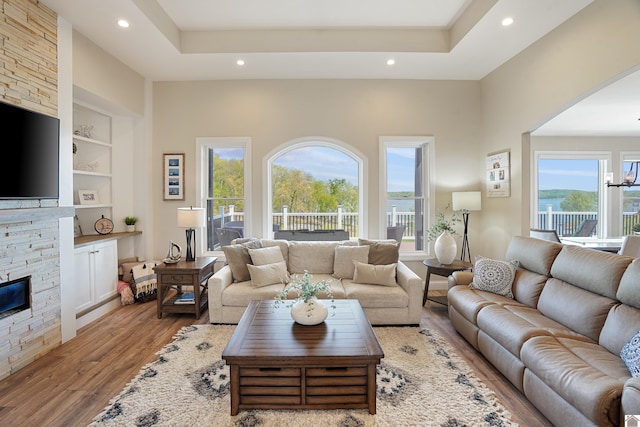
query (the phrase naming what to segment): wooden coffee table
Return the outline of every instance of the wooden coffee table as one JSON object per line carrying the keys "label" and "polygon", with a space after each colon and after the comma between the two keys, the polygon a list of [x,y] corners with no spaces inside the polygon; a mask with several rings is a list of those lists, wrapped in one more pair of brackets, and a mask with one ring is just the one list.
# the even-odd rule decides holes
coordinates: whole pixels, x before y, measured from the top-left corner
{"label": "wooden coffee table", "polygon": [[[368,409],[370,414],[376,414],[376,366],[385,355],[370,324],[357,300],[335,300],[335,317],[330,307],[328,319],[320,325],[305,326],[295,323],[290,316],[290,309],[282,305],[276,310],[272,299],[250,302],[221,356],[230,367],[231,405],[231,415],[237,415],[239,410],[252,409]],[[330,306],[331,301],[323,301]]]}

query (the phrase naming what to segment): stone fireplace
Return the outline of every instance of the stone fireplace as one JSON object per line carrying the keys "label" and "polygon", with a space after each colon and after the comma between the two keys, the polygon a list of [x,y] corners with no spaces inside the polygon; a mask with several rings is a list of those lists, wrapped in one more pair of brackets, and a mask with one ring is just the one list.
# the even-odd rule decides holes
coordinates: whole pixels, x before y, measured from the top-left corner
{"label": "stone fireplace", "polygon": [[6,377],[40,357],[61,343],[61,312],[59,250],[59,218],[73,216],[73,208],[43,207],[43,203],[57,204],[57,200],[45,201],[20,201],[21,205],[32,203],[40,207],[13,209],[0,209],[0,283],[11,282],[21,278],[30,277],[30,307],[0,317],[0,375],[0,379]]}

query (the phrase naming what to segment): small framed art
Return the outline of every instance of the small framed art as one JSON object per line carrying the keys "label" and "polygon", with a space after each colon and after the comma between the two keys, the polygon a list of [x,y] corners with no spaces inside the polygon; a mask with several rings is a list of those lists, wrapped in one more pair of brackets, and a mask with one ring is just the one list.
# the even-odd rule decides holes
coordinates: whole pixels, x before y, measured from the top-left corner
{"label": "small framed art", "polygon": [[163,156],[163,173],[164,181],[163,200],[184,200],[184,161],[185,157],[184,153],[165,153]]}
{"label": "small framed art", "polygon": [[78,194],[79,200],[80,205],[95,205],[100,203],[97,190],[78,190]]}
{"label": "small framed art", "polygon": [[510,151],[506,151],[487,155],[486,160],[486,170],[487,192],[488,197],[510,197]]}

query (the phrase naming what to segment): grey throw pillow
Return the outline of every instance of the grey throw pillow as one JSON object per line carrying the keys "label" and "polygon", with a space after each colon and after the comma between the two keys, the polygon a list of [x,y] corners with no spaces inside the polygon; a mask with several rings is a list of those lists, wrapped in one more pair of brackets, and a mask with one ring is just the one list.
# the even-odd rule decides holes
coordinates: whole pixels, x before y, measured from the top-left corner
{"label": "grey throw pillow", "polygon": [[502,261],[476,256],[473,270],[474,278],[469,287],[505,296],[509,298],[513,298],[512,285],[515,277],[515,273],[519,263],[516,261]]}
{"label": "grey throw pillow", "polygon": [[240,244],[224,246],[222,249],[224,250],[226,260],[230,268],[234,282],[238,282],[247,281],[251,279],[247,265],[252,263],[250,255],[248,251],[249,248],[254,248],[256,249],[262,247],[262,246],[259,240],[255,240]]}
{"label": "grey throw pillow", "polygon": [[624,345],[621,351],[620,356],[630,373],[634,377],[640,377],[640,331],[638,331],[631,339],[628,343]]}

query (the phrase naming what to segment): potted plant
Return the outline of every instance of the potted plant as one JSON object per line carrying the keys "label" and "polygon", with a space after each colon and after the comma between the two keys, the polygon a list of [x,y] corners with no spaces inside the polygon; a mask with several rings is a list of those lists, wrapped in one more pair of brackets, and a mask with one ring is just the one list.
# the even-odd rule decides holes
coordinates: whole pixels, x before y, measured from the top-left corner
{"label": "potted plant", "polygon": [[448,219],[445,213],[450,209],[450,202],[445,206],[445,212],[439,211],[436,216],[436,220],[428,230],[428,240],[431,241],[435,240],[434,251],[439,262],[444,265],[448,265],[452,263],[457,251],[457,244],[454,237],[458,234],[455,228],[455,224],[462,221],[454,211]]}
{"label": "potted plant", "polygon": [[[330,285],[331,279],[314,282],[312,275],[305,270],[303,276],[294,275],[290,284],[277,294],[275,298],[275,308],[277,309],[282,302],[288,301],[287,307],[291,307],[291,316],[297,323],[305,325],[313,325],[322,323],[328,317],[328,310],[326,306],[317,299],[319,294],[324,293],[330,298],[333,304],[334,300]],[[292,299],[288,299],[289,294],[295,294],[296,298]],[[331,307],[335,310],[335,304]]]}
{"label": "potted plant", "polygon": [[127,232],[131,232],[135,231],[135,225],[138,220],[138,218],[134,216],[127,216],[123,219],[126,225],[126,230]]}

